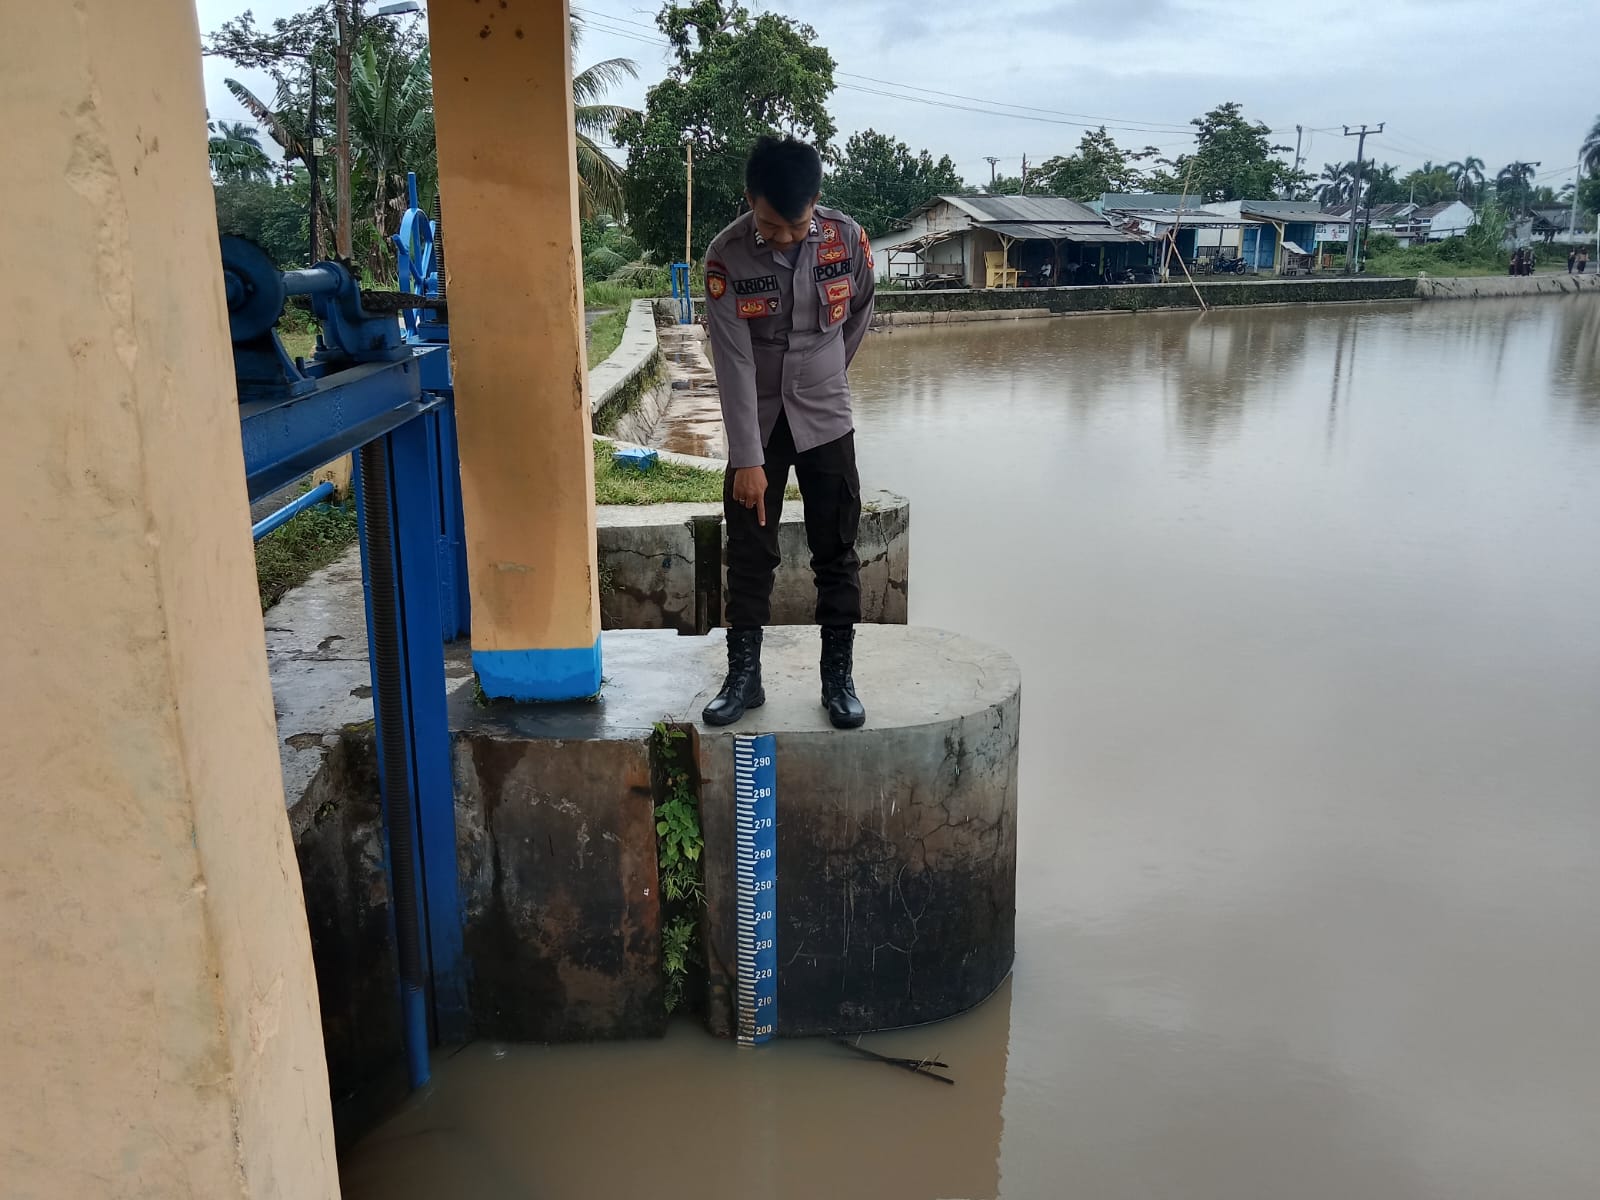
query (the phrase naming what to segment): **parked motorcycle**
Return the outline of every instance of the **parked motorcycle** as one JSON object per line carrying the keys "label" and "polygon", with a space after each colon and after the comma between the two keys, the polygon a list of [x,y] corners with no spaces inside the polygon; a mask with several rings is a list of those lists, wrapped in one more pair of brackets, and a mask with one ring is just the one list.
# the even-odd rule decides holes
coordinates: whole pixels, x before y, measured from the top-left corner
{"label": "parked motorcycle", "polygon": [[1211,260],[1211,274],[1247,274],[1249,267],[1243,258],[1230,258],[1218,257]]}

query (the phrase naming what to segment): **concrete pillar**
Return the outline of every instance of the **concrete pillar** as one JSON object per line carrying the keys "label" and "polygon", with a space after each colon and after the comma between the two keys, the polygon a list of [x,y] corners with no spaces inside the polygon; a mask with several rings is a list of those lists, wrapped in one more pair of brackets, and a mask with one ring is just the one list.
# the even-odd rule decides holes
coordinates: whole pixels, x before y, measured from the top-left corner
{"label": "concrete pillar", "polygon": [[338,1194],[327,1082],[305,913],[285,813],[251,552],[226,315],[206,155],[199,38],[192,0],[77,0],[75,4],[9,1],[0,6],[0,102],[8,137],[0,354],[6,373],[0,446],[0,910],[0,1192],[17,1197],[330,1197]]}
{"label": "concrete pillar", "polygon": [[600,664],[591,417],[587,393],[567,3],[562,0],[434,0],[429,9],[458,431],[472,614],[473,659],[483,690],[491,696],[541,701],[585,697],[600,690]]}

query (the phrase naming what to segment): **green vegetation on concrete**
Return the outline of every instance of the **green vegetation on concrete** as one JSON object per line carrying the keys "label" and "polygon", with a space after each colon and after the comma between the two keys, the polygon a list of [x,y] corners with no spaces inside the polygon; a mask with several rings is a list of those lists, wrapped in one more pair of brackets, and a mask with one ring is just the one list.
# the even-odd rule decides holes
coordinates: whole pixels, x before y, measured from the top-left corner
{"label": "green vegetation on concrete", "polygon": [[255,544],[258,589],[262,610],[266,611],[288,591],[304,582],[311,574],[332,562],[357,540],[358,534],[357,516],[353,502],[340,505],[318,505],[299,514]]}
{"label": "green vegetation on concrete", "polygon": [[[663,459],[644,472],[617,465],[612,457],[617,447],[610,443],[598,440],[594,443],[596,504],[605,505],[641,505],[671,503],[720,503],[723,498],[724,473],[720,470],[695,467]],[[791,481],[785,493],[786,501],[800,499],[799,487]]]}
{"label": "green vegetation on concrete", "polygon": [[613,458],[615,446],[604,441],[595,441],[595,487],[597,504],[640,505],[662,503],[720,503],[723,495],[723,472],[662,460],[644,472],[617,465]]}
{"label": "green vegetation on concrete", "polygon": [[587,328],[587,363],[591,369],[615,352],[620,344],[629,314],[628,307],[623,307],[600,316]]}
{"label": "green vegetation on concrete", "polygon": [[702,859],[704,845],[686,732],[657,722],[652,740],[654,788],[659,802],[655,808],[662,907],[662,951],[665,1008],[670,1013],[681,1007],[691,964],[703,964],[699,933],[701,913],[705,904]]}

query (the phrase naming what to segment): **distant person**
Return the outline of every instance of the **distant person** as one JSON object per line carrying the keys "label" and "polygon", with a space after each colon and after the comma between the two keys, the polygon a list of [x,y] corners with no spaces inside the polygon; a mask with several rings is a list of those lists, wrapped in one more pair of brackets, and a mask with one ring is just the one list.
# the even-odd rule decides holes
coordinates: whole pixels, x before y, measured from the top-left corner
{"label": "distant person", "polygon": [[1508,269],[1508,275],[1515,276],[1519,274],[1520,260],[1521,250],[1519,249],[1514,250],[1509,260]]}
{"label": "distant person", "polygon": [[1585,247],[1580,249],[1578,253],[1576,269],[1579,275],[1585,273],[1588,262],[1588,249]]}
{"label": "distant person", "polygon": [[706,312],[728,448],[724,495],[728,551],[728,671],[723,687],[701,714],[708,725],[730,725],[764,702],[760,656],[776,569],[781,563],[779,522],[791,467],[798,477],[817,592],[816,619],[821,628],[821,701],[836,728],[859,728],[867,716],[853,683],[853,638],[862,611],[856,543],[861,507],[847,369],[866,334],[874,309],[875,277],[870,246],[861,225],[841,212],[818,206],[823,164],[815,148],[792,138],[762,137],[749,155],[745,173],[747,210],[714,238],[706,254]]}
{"label": "distant person", "polygon": [[1569,248],[1566,263],[1567,274],[1574,274],[1577,252],[1575,248]]}

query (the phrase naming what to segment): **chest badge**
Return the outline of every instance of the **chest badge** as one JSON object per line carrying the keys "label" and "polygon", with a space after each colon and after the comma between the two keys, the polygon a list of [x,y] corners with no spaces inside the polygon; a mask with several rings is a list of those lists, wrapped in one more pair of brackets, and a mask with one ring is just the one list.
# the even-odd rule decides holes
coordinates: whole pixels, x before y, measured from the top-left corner
{"label": "chest badge", "polygon": [[743,319],[752,319],[776,315],[780,312],[781,303],[779,298],[746,298],[738,301],[738,316]]}
{"label": "chest badge", "polygon": [[825,242],[817,251],[817,258],[820,263],[829,264],[843,261],[847,256],[847,247],[841,242],[837,241],[830,243]]}

